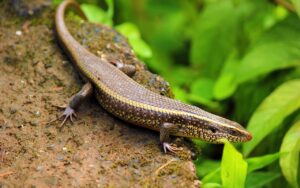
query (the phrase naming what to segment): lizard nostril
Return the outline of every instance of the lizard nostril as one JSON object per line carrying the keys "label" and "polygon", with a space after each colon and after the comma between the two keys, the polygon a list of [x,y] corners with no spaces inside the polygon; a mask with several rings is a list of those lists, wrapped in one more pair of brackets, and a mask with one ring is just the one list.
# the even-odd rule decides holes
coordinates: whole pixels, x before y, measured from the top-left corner
{"label": "lizard nostril", "polygon": [[252,136],[251,133],[247,133],[249,134],[246,134],[247,141],[248,141],[252,140]]}

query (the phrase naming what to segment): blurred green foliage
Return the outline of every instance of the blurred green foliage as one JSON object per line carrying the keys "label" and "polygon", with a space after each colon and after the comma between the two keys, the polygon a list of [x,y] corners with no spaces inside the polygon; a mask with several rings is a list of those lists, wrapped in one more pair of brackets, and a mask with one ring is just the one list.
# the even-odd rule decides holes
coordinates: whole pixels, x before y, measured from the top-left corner
{"label": "blurred green foliage", "polygon": [[163,76],[170,82],[177,99],[187,103],[197,105],[207,110],[244,124],[253,135],[253,140],[247,143],[234,146],[226,142],[224,149],[195,140],[196,145],[202,149],[202,154],[194,161],[197,168],[197,174],[204,187],[295,187],[299,187],[300,123],[300,4],[298,0],[279,0],[275,1],[259,0],[166,0],[162,1],[156,0],[108,0],[104,1],[96,0],[81,0],[82,7],[90,20],[113,26],[121,33],[127,36],[135,52],[153,71]]}
{"label": "blurred green foliage", "polygon": [[113,25],[113,19],[112,21],[113,13],[113,1],[111,0],[106,0],[106,2],[108,6],[108,10],[106,11],[105,11],[98,6],[96,5],[83,3],[82,5],[81,3],[81,8],[85,13],[85,14],[90,22],[101,23],[111,26]]}
{"label": "blurred green foliage", "polygon": [[138,57],[145,58],[149,58],[152,56],[152,52],[151,49],[141,38],[140,32],[136,25],[135,25],[132,23],[126,22],[116,26],[115,29],[128,38],[129,42],[131,45],[136,54],[140,56]]}

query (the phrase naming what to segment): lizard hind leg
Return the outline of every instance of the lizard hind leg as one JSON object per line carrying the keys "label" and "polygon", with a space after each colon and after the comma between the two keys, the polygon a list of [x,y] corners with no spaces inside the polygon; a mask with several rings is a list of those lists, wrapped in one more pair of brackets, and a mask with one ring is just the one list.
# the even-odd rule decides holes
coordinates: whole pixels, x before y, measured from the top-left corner
{"label": "lizard hind leg", "polygon": [[64,117],[64,119],[61,124],[61,128],[65,123],[69,118],[73,123],[73,117],[76,117],[75,109],[79,107],[85,99],[91,96],[93,92],[93,88],[91,83],[89,82],[83,86],[79,92],[72,96],[72,97],[68,105],[63,113],[60,117],[60,118]]}
{"label": "lizard hind leg", "polygon": [[134,65],[126,64],[122,62],[119,60],[110,60],[109,63],[111,63],[113,65],[128,76],[131,77],[135,74],[136,70],[136,67]]}
{"label": "lizard hind leg", "polygon": [[131,77],[135,74],[136,70],[135,66],[121,63],[119,64],[117,64],[116,67],[130,77]]}
{"label": "lizard hind leg", "polygon": [[135,74],[136,70],[136,67],[135,66],[130,64],[126,64],[121,60],[116,58],[108,57],[107,55],[103,54],[102,55],[101,53],[100,58],[103,60],[111,64],[117,68],[128,76],[131,77]]}

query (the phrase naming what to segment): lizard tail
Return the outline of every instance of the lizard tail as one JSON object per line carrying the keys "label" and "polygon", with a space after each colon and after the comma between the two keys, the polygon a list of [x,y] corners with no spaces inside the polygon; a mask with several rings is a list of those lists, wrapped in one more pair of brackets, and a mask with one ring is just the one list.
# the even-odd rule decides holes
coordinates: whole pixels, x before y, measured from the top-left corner
{"label": "lizard tail", "polygon": [[59,11],[62,15],[63,18],[64,14],[65,13],[67,8],[71,8],[75,10],[76,12],[82,19],[87,20],[87,17],[86,16],[80,7],[80,5],[74,0],[64,0],[59,6],[59,8],[57,10],[57,15]]}

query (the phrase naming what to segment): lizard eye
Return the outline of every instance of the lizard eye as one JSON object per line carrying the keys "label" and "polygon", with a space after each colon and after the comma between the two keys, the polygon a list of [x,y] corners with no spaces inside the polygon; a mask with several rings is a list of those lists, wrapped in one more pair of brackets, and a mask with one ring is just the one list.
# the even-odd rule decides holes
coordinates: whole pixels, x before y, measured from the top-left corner
{"label": "lizard eye", "polygon": [[229,132],[231,135],[238,136],[239,134],[239,132],[235,130],[229,130]]}
{"label": "lizard eye", "polygon": [[212,133],[216,133],[217,131],[217,129],[213,127],[210,127],[209,129]]}

